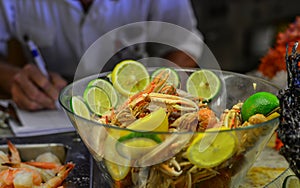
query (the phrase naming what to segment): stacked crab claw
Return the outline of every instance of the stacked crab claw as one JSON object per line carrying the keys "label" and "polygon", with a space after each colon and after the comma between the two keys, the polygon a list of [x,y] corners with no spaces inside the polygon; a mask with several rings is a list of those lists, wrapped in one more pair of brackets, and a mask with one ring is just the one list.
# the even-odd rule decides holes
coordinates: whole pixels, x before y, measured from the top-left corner
{"label": "stacked crab claw", "polygon": [[295,44],[290,55],[288,55],[288,48],[287,50],[286,61],[288,77],[288,87],[279,91],[278,97],[280,101],[281,113],[280,123],[277,131],[279,138],[282,142],[284,144],[280,151],[281,154],[285,157],[294,173],[300,178],[300,125],[300,67],[299,69],[300,54],[298,54],[296,50],[299,43],[295,43]]}

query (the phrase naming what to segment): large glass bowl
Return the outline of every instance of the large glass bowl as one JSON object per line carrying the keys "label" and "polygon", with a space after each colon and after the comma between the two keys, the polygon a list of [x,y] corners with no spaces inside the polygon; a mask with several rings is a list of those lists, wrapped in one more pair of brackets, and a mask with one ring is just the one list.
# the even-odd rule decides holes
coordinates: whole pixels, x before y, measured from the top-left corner
{"label": "large glass bowl", "polygon": [[[105,77],[110,73],[106,72],[98,75],[94,75],[75,81],[64,88],[60,94],[60,103],[75,128],[97,163],[101,173],[95,178],[99,178],[103,184],[101,187],[202,187],[238,187],[242,182],[247,172],[261,152],[279,124],[279,117],[263,123],[241,128],[225,130],[217,130],[204,133],[198,132],[145,132],[141,131],[144,136],[148,134],[150,138],[154,134],[164,140],[159,145],[142,148],[128,148],[119,143],[119,138],[135,131],[98,123],[98,122],[80,117],[73,113],[70,107],[70,100],[71,96],[82,95],[88,83],[92,80],[98,77]],[[251,95],[260,91],[266,91],[277,94],[279,88],[264,80],[258,78],[230,72],[212,70],[218,75],[221,81],[221,88],[218,95],[208,104],[219,117],[225,108],[229,109],[235,104],[244,100]],[[236,137],[236,144],[239,152],[235,152],[232,156],[216,166],[202,168],[202,167],[191,164],[184,156],[188,146],[193,140],[204,134],[208,135],[214,138],[218,135],[224,134],[224,138],[229,135]],[[181,89],[184,90],[186,76],[198,69],[177,69],[181,78]],[[203,145],[202,151],[210,147],[207,143]],[[212,158],[218,156],[211,155]],[[155,69],[149,69],[150,72]],[[221,141],[226,143],[226,140]]]}

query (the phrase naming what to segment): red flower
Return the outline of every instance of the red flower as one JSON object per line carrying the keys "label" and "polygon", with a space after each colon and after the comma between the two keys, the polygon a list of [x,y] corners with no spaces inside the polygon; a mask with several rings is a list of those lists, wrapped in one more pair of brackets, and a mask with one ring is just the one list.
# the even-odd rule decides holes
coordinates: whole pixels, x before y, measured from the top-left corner
{"label": "red flower", "polygon": [[296,17],[295,22],[291,23],[285,31],[283,32],[278,33],[276,40],[275,46],[274,48],[270,48],[266,55],[265,56],[261,58],[260,63],[258,70],[265,76],[271,78],[273,78],[276,74],[278,72],[282,70],[286,70],[285,58],[286,52],[286,47],[287,43],[289,46],[289,53],[291,52],[292,46],[293,46],[295,42],[300,41],[300,17]]}

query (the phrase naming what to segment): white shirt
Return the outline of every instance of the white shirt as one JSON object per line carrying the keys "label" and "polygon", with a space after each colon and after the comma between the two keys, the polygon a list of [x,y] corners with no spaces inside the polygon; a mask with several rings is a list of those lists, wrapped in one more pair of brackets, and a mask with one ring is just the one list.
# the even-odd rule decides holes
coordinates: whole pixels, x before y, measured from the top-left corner
{"label": "white shirt", "polygon": [[[0,0],[0,55],[6,55],[6,41],[13,36],[23,42],[23,36],[28,35],[38,46],[49,70],[56,71],[65,76],[69,77],[73,75],[77,65],[85,52],[99,37],[114,29],[127,24],[144,21],[162,21],[175,24],[194,32],[196,35],[201,36],[196,30],[196,23],[189,0],[95,0],[89,9],[88,13],[84,13],[81,5],[78,0]],[[201,52],[200,44],[195,42],[191,45],[187,44],[187,50],[189,47],[193,56],[199,56]],[[194,48],[199,46],[199,50]]]}

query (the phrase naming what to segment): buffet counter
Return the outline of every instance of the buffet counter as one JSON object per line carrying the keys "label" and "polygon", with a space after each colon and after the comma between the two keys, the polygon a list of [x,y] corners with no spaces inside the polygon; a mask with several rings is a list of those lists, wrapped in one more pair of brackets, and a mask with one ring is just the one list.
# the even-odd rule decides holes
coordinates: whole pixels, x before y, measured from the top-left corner
{"label": "buffet counter", "polygon": [[[65,186],[69,188],[76,187],[80,188],[93,187],[97,187],[96,185],[104,184],[104,182],[99,182],[99,178],[94,178],[101,173],[99,173],[98,168],[88,150],[79,137],[76,132],[63,133],[44,136],[22,137],[15,137],[9,129],[0,128],[0,145],[6,145],[7,139],[18,146],[33,144],[63,144],[67,149],[66,162],[72,161],[75,165],[75,167],[71,172],[66,180]],[[288,164],[282,156],[277,153],[279,152],[272,148],[274,140],[271,139],[267,147],[263,151],[252,168],[248,173],[247,177],[244,183],[240,188],[253,187],[271,187],[269,188],[281,187],[283,179],[288,175],[293,173],[287,169]]]}

